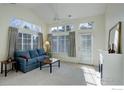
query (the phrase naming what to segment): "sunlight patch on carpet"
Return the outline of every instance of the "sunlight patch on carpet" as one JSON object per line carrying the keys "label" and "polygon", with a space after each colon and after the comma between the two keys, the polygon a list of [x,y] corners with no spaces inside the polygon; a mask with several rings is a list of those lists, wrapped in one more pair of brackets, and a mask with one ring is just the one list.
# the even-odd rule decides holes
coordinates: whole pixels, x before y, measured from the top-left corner
{"label": "sunlight patch on carpet", "polygon": [[100,82],[100,76],[99,72],[96,71],[93,67],[87,66],[82,66],[81,69],[82,69],[84,73],[85,81],[87,84],[88,85],[92,86],[96,86],[101,85]]}

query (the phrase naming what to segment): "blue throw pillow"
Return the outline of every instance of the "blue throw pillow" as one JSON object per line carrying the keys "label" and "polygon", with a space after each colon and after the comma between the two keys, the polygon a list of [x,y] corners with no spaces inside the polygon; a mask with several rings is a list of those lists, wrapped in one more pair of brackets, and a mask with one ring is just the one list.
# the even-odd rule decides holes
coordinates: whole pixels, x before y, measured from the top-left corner
{"label": "blue throw pillow", "polygon": [[37,51],[39,55],[39,56],[46,55],[45,51],[43,50],[45,49],[40,48],[42,49],[37,49]]}
{"label": "blue throw pillow", "polygon": [[31,50],[29,51],[31,58],[38,57],[38,55],[37,50]]}

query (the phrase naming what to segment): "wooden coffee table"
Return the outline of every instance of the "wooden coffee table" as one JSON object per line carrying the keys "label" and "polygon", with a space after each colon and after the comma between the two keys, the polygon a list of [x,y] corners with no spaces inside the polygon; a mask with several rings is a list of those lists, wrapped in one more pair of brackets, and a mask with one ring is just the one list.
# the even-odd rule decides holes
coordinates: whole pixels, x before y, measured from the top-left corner
{"label": "wooden coffee table", "polygon": [[58,63],[58,67],[60,68],[60,60],[55,58],[48,58],[43,61],[45,62],[40,62],[40,70],[42,70],[42,65],[45,64],[49,64],[50,68],[50,73],[52,73],[52,66],[54,63]]}

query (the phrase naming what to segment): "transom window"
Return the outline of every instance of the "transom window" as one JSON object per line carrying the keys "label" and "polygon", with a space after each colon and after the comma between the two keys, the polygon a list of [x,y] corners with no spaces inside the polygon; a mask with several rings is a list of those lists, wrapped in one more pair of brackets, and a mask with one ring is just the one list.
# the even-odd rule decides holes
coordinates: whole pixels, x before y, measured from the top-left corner
{"label": "transom window", "polygon": [[65,30],[65,26],[58,26],[58,31],[60,32],[64,32]]}
{"label": "transom window", "polygon": [[86,23],[80,23],[79,28],[80,30],[89,29],[93,29],[94,25],[93,26],[94,22],[88,22]]}
{"label": "transom window", "polygon": [[18,19],[14,17],[12,18],[11,18],[10,22],[10,26],[18,28],[30,29],[29,30],[37,32],[41,32],[41,30],[40,26],[35,25],[33,24],[20,19]]}
{"label": "transom window", "polygon": [[74,25],[66,25],[65,28],[66,26],[66,31],[72,31],[74,27],[72,26]]}
{"label": "transom window", "polygon": [[50,28],[50,33],[55,32],[66,32],[74,30],[73,29],[73,25],[69,24],[70,25],[66,25],[53,27]]}
{"label": "transom window", "polygon": [[51,30],[51,32],[57,32],[58,28],[56,27],[52,27]]}

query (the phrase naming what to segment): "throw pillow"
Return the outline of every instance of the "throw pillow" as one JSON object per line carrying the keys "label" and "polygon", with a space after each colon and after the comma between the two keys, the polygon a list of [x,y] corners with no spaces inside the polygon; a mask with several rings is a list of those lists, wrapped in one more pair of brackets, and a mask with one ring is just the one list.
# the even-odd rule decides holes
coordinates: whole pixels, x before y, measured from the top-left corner
{"label": "throw pillow", "polygon": [[25,55],[21,55],[19,56],[25,59],[30,59]]}
{"label": "throw pillow", "polygon": [[39,56],[46,55],[45,51],[43,50],[45,49],[37,49]]}
{"label": "throw pillow", "polygon": [[38,57],[38,54],[36,50],[31,50],[29,51],[31,58]]}

